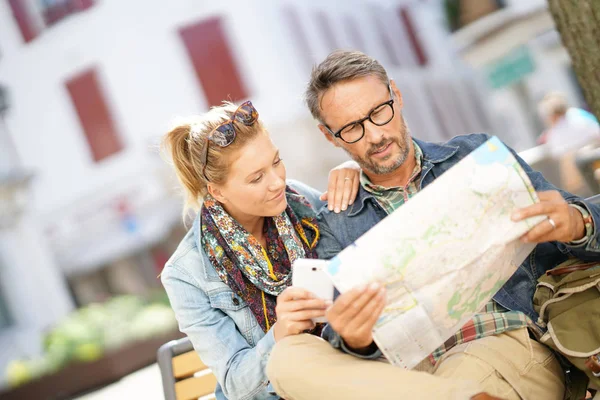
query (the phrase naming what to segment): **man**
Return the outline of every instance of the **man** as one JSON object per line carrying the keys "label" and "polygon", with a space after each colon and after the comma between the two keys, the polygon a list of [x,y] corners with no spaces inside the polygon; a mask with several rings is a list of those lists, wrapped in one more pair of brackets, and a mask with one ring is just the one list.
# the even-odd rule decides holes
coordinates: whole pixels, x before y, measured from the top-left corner
{"label": "man", "polygon": [[[529,330],[539,333],[532,299],[537,277],[571,256],[587,260],[600,260],[600,247],[594,223],[600,219],[600,209],[568,193],[558,191],[515,154],[538,192],[541,202],[518,211],[513,217],[515,221],[538,215],[550,217],[525,234],[522,241],[539,243],[536,248],[489,304],[456,334],[413,370],[407,371],[383,362],[372,361],[381,357],[381,353],[373,341],[372,329],[384,306],[384,289],[375,284],[349,291],[339,296],[327,312],[328,324],[324,336],[330,343],[304,334],[275,345],[266,372],[280,395],[287,399],[340,398],[364,398],[449,399],[489,398],[484,393],[506,399],[563,399],[564,389],[563,371],[551,351],[530,338]],[[340,214],[324,208],[321,213],[321,257],[330,259],[488,139],[485,135],[459,136],[442,145],[412,139],[402,115],[403,103],[401,93],[379,62],[359,52],[336,51],[313,70],[306,94],[306,101],[322,132],[330,143],[345,150],[362,168],[361,185],[355,202]]]}
{"label": "man", "polygon": [[559,92],[550,92],[544,96],[538,105],[538,111],[548,130],[539,139],[540,143],[548,144],[550,152],[555,158],[571,151],[580,149],[586,145],[600,140],[600,126],[594,115],[582,109],[569,106],[565,95]]}
{"label": "man", "polygon": [[585,110],[569,106],[566,98],[561,92],[550,92],[538,103],[538,111],[547,128],[538,141],[546,145],[550,154],[559,165],[560,179],[560,187],[573,193],[582,194],[597,193],[599,187],[594,175],[593,163],[598,160],[598,151],[585,148],[589,144],[600,144],[600,126],[594,116]]}

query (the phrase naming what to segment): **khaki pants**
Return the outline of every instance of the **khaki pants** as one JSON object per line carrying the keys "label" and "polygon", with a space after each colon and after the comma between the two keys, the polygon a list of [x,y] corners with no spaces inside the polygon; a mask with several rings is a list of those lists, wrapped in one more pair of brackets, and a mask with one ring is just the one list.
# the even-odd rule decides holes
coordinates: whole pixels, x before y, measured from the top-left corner
{"label": "khaki pants", "polygon": [[504,399],[561,400],[565,390],[562,370],[553,354],[545,346],[530,339],[527,330],[523,328],[456,346],[442,357],[434,368],[426,359],[413,370],[405,370],[380,361],[367,360],[346,354],[333,348],[325,340],[306,334],[288,337],[277,343],[273,349],[267,367],[267,374],[278,394],[287,400],[317,399],[468,399],[478,393],[484,392]]}

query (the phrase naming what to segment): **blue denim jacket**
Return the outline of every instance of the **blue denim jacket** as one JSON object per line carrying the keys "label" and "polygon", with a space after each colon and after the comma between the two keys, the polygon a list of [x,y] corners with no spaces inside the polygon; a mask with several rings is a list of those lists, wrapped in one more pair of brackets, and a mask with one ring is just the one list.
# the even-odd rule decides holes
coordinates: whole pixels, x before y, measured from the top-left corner
{"label": "blue denim jacket", "polygon": [[[595,229],[593,237],[587,244],[578,247],[556,242],[550,242],[538,244],[509,280],[494,297],[494,300],[507,309],[522,311],[535,321],[539,318],[533,308],[532,299],[538,278],[547,271],[570,257],[577,257],[583,260],[600,261],[600,239],[597,228],[600,223],[600,206],[589,204],[584,200],[564,191],[560,191],[566,201],[578,204],[586,208],[593,217]],[[328,259],[333,257],[388,215],[379,205],[372,195],[361,187],[354,203],[344,212],[337,214],[324,207],[319,211],[321,238],[319,257]],[[455,137],[445,144],[436,144],[415,140],[423,152],[423,163],[419,187],[424,188],[476,148],[490,138],[481,133]],[[535,171],[512,150],[511,151],[526,172],[537,191],[559,190],[547,181],[540,173]],[[339,336],[328,326],[322,335],[335,347],[362,358],[375,358],[379,356],[379,352],[366,356],[361,356],[348,350]]]}
{"label": "blue denim jacket", "polygon": [[[217,399],[277,399],[265,373],[265,369],[274,341],[272,329],[265,334],[244,300],[235,294],[220,278],[207,257],[200,244],[199,218],[196,218],[193,225],[165,266],[161,278],[178,321],[180,330],[188,336],[201,359],[214,373],[218,382],[215,393]],[[307,198],[316,211],[324,204],[319,199],[319,192],[299,182],[289,181],[288,185]]]}

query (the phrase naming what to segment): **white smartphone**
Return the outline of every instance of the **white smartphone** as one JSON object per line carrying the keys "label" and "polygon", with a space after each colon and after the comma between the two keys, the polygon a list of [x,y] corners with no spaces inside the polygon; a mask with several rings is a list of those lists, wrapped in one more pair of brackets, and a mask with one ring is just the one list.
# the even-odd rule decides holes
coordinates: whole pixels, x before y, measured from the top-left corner
{"label": "white smartphone", "polygon": [[[329,275],[323,270],[329,261],[314,259],[297,259],[292,266],[292,286],[302,288],[309,291],[319,298],[328,301],[333,301],[334,293],[334,286]],[[322,322],[326,322],[325,317],[313,318],[314,323]]]}

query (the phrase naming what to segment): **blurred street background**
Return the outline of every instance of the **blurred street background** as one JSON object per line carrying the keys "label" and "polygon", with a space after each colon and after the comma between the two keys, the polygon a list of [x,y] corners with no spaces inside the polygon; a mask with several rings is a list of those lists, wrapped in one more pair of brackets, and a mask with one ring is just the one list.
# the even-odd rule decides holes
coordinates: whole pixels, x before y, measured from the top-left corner
{"label": "blurred street background", "polygon": [[[336,48],[358,49],[380,60],[403,93],[407,123],[414,137],[430,141],[445,141],[458,134],[481,132],[497,135],[554,183],[586,196],[597,193],[594,174],[568,183],[558,157],[537,141],[547,128],[537,105],[548,92],[560,91],[570,107],[587,110],[582,93],[545,0],[228,0],[0,0],[0,397],[38,382],[38,399],[60,398],[52,384],[70,377],[77,381],[70,395],[87,392],[141,368],[141,380],[128,377],[88,398],[143,398],[162,398],[160,379],[155,363],[157,346],[180,335],[157,275],[185,232],[181,217],[182,202],[173,172],[157,151],[160,139],[176,117],[202,113],[223,100],[242,101],[251,98],[285,159],[288,175],[324,191],[329,169],[348,158],[325,141],[301,99],[312,66]],[[98,377],[82,385],[77,373]],[[119,371],[120,357],[127,357],[131,365]]]}

